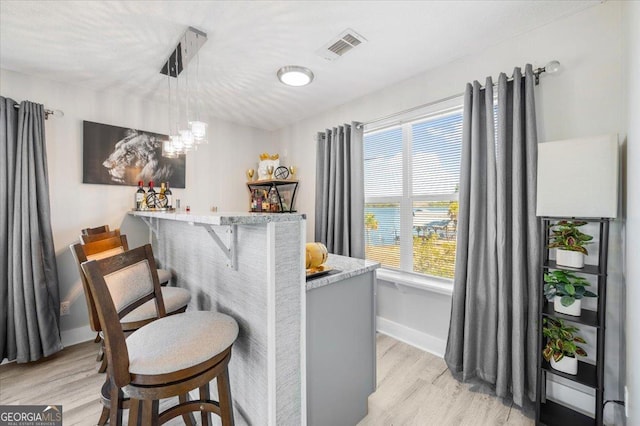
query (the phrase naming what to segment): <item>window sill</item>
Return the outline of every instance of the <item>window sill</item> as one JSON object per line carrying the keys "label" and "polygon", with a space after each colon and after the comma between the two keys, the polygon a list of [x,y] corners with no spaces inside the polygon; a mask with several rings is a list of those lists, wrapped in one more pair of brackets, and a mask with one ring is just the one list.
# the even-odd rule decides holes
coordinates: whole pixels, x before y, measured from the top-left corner
{"label": "window sill", "polygon": [[453,280],[441,278],[424,276],[381,268],[377,270],[377,278],[386,281],[390,282],[398,286],[404,286],[432,292],[448,296],[452,296],[453,290]]}

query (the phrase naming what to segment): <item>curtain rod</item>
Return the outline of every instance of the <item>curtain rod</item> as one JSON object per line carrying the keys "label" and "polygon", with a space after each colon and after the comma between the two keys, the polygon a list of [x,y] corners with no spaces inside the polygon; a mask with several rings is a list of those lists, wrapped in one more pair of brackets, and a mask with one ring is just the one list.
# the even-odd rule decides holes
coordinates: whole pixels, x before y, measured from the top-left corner
{"label": "curtain rod", "polygon": [[[375,123],[409,113],[414,111],[464,96],[464,92],[456,94],[423,104],[401,111],[358,124],[356,128],[360,129],[367,125]],[[548,62],[545,67],[539,67],[532,71],[535,77],[535,84],[538,85],[540,75],[545,72],[552,74],[558,71],[560,63],[555,60]],[[510,77],[507,81],[512,81],[514,77]],[[498,85],[495,82],[493,86]]]}
{"label": "curtain rod", "polygon": [[[53,115],[55,117],[62,117],[64,116],[64,112],[60,110],[54,110],[46,109],[46,107],[44,111],[45,115],[45,119],[48,119],[50,115]],[[19,104],[17,104],[13,106],[17,109],[20,107]]]}

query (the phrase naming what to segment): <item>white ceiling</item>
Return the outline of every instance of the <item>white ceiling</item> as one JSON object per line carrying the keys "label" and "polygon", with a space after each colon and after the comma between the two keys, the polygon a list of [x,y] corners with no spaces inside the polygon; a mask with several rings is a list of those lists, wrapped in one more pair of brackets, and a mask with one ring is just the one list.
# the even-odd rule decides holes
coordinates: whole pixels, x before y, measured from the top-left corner
{"label": "white ceiling", "polygon": [[[211,115],[230,121],[269,130],[280,128],[455,59],[599,3],[598,0],[572,1],[176,1],[4,1],[0,2],[0,68],[99,90],[117,90],[167,103],[167,78],[158,72],[189,25],[208,33],[208,40],[200,51],[200,89],[198,95]],[[347,28],[352,28],[369,41],[336,61],[328,61],[317,54],[319,49]],[[276,71],[280,66],[294,64],[312,68],[316,78],[310,86],[299,88],[286,87],[276,80]],[[195,68],[190,65],[192,83]]]}

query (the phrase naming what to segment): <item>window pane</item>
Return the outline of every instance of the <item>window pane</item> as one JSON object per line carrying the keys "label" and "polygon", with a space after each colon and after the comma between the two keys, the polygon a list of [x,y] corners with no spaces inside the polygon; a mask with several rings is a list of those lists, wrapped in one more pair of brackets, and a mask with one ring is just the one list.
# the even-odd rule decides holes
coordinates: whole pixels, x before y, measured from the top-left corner
{"label": "window pane", "polygon": [[447,278],[453,278],[454,274],[457,224],[458,206],[458,201],[437,201],[433,202],[413,202],[413,270],[418,273]]}
{"label": "window pane", "polygon": [[412,136],[412,151],[413,195],[437,195],[452,194],[456,191],[459,181],[462,132],[462,110],[439,116],[411,126]]}
{"label": "window pane", "polygon": [[365,203],[365,257],[367,259],[379,262],[385,267],[399,269],[400,267],[400,207],[399,203],[385,203],[383,204]]}
{"label": "window pane", "polygon": [[376,197],[402,196],[402,128],[394,128],[364,136],[364,166],[365,198]]}

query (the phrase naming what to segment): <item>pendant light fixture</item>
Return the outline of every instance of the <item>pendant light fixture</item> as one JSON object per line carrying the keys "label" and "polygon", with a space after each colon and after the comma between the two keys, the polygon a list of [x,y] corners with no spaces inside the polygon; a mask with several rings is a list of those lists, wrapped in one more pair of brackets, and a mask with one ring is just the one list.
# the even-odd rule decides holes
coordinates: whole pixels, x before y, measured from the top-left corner
{"label": "pendant light fixture", "polygon": [[[191,89],[189,83],[189,73],[186,67],[195,56],[199,66],[199,57],[198,52],[200,48],[207,40],[207,34],[192,27],[189,27],[170,56],[160,72],[166,75],[168,80],[169,124],[169,139],[163,143],[163,157],[174,158],[191,150],[198,144],[206,142],[206,124],[199,119],[199,109],[196,95],[196,115],[191,117],[190,105]],[[180,74],[185,71],[183,76],[184,84],[184,120],[182,114],[180,84]],[[172,99],[171,78],[175,78],[175,99]],[[176,111],[175,124],[173,114],[174,106]]]}

